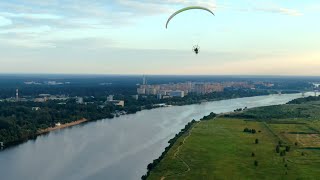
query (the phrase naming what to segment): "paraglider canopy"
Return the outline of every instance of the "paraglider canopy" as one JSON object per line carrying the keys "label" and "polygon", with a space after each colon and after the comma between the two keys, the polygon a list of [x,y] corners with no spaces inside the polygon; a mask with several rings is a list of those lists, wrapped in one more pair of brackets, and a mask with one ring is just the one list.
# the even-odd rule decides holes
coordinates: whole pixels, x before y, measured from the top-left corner
{"label": "paraglider canopy", "polygon": [[174,17],[178,14],[185,11],[194,9],[198,9],[207,11],[213,15],[215,14],[209,9],[204,7],[198,6],[190,6],[179,10],[173,14],[169,17],[166,23],[166,28],[167,28],[169,23],[173,17]]}

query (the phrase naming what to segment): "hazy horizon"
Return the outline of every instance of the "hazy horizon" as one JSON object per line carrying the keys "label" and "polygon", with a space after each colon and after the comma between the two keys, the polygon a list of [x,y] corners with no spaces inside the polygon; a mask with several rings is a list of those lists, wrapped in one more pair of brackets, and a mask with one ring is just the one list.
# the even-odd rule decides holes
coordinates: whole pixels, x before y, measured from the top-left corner
{"label": "hazy horizon", "polygon": [[320,76],[320,75],[311,76],[305,75],[256,75],[236,74],[235,75],[229,74],[222,75],[208,74],[99,74],[89,73],[85,74],[67,73],[4,73],[0,72],[0,77],[3,76],[41,76],[45,75],[50,76],[95,76],[99,77],[100,76],[131,76],[140,77],[147,76],[145,77],[160,76],[168,77],[172,76],[189,77],[187,76],[194,77],[198,77],[196,76],[203,77],[230,77],[241,78],[248,77],[252,78],[256,77],[261,78],[265,77],[278,78],[296,78],[294,77],[303,78],[319,78]]}
{"label": "hazy horizon", "polygon": [[[0,72],[12,74],[96,74],[116,74],[137,75],[142,74],[165,75],[217,75],[246,76],[250,75],[273,76],[320,76],[320,42],[316,40],[320,35],[320,25],[316,23],[320,14],[320,3],[314,0],[296,2],[288,1],[264,1],[244,0],[240,1],[202,0],[195,1],[183,0],[103,0],[98,2],[69,0],[50,0],[45,2],[40,0],[30,0],[26,2],[22,0],[11,1],[5,0],[0,3]],[[171,21],[167,30],[164,24],[170,15],[177,10],[190,5],[200,5],[211,9],[215,13],[215,17],[204,11],[194,10],[179,15]],[[195,43],[200,45],[200,54],[196,55],[190,50]]]}

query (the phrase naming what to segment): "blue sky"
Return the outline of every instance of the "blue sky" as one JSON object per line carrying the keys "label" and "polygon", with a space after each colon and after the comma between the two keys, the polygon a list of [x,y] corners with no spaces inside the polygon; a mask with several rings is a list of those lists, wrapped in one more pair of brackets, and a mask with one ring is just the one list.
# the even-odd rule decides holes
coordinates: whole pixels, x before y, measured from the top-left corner
{"label": "blue sky", "polygon": [[[214,74],[221,75],[225,74],[264,75],[320,75],[320,25],[319,21],[320,13],[320,2],[315,0],[296,1],[288,0],[209,0],[94,0],[0,0],[0,73],[75,73],[98,74]],[[198,5],[210,8],[217,16],[212,16],[207,12],[199,10],[194,10],[182,13],[175,17],[170,23],[167,30],[164,24],[170,15],[177,10],[190,5]],[[201,51],[199,55],[192,54],[191,48],[194,44],[199,44]]]}

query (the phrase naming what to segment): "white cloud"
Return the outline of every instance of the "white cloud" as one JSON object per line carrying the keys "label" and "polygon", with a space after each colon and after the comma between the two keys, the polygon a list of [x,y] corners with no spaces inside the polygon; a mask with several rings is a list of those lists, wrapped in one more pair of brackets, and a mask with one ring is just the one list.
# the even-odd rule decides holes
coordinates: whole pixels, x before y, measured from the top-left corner
{"label": "white cloud", "polygon": [[281,8],[281,7],[279,8],[255,8],[255,10],[260,11],[272,13],[277,13],[293,16],[301,16],[304,14],[302,13],[297,10],[285,8]]}
{"label": "white cloud", "polygon": [[[28,44],[24,41],[33,41],[29,43],[36,45],[31,47],[41,46],[42,41],[45,47],[55,41],[86,39],[89,38],[105,38],[108,29],[117,27],[130,25],[140,20],[140,18],[165,14],[169,14],[179,8],[190,5],[200,5],[215,8],[215,1],[209,0],[200,0],[196,1],[186,0],[115,0],[89,1],[62,0],[58,1],[52,0],[47,1],[35,0],[26,1],[18,0],[19,3],[11,3],[8,1],[0,2],[0,15],[7,19],[9,18],[14,21],[0,24],[1,25],[12,25],[0,30],[0,36],[8,41],[23,45]],[[23,41],[17,37],[24,37]],[[16,36],[9,35],[15,34]]]}
{"label": "white cloud", "polygon": [[37,33],[35,34],[45,33],[49,32],[51,29],[51,27],[46,25],[42,26],[27,27],[23,28],[13,28],[0,30],[0,34],[4,34],[17,33],[25,33],[30,34]]}
{"label": "white cloud", "polygon": [[51,20],[55,20],[63,18],[62,17],[58,15],[53,14],[39,13],[18,13],[2,12],[4,13],[0,13],[0,15],[13,18],[19,18],[34,19]]}
{"label": "white cloud", "polygon": [[318,61],[320,57],[320,52],[309,52],[307,53],[298,53],[274,56],[265,56],[253,58],[249,58],[245,60],[239,61],[233,61],[222,63],[218,65],[196,65],[192,67],[187,68],[184,72],[186,74],[196,74],[200,72],[203,74],[208,74],[231,75],[309,75],[313,76],[315,75],[319,75],[320,61]]}
{"label": "white cloud", "polygon": [[4,26],[8,26],[12,24],[12,21],[10,19],[0,16],[0,27]]}

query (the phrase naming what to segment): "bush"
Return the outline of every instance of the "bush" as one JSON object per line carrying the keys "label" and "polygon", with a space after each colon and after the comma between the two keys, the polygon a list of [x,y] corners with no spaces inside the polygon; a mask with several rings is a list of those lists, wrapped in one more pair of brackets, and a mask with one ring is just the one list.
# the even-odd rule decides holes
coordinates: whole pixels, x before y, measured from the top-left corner
{"label": "bush", "polygon": [[286,155],[286,151],[284,150],[283,149],[280,153],[280,156],[285,156]]}
{"label": "bush", "polygon": [[256,130],[254,129],[250,129],[246,127],[243,131],[244,132],[255,134],[256,132]]}
{"label": "bush", "polygon": [[286,152],[289,152],[290,150],[290,146],[286,146]]}

